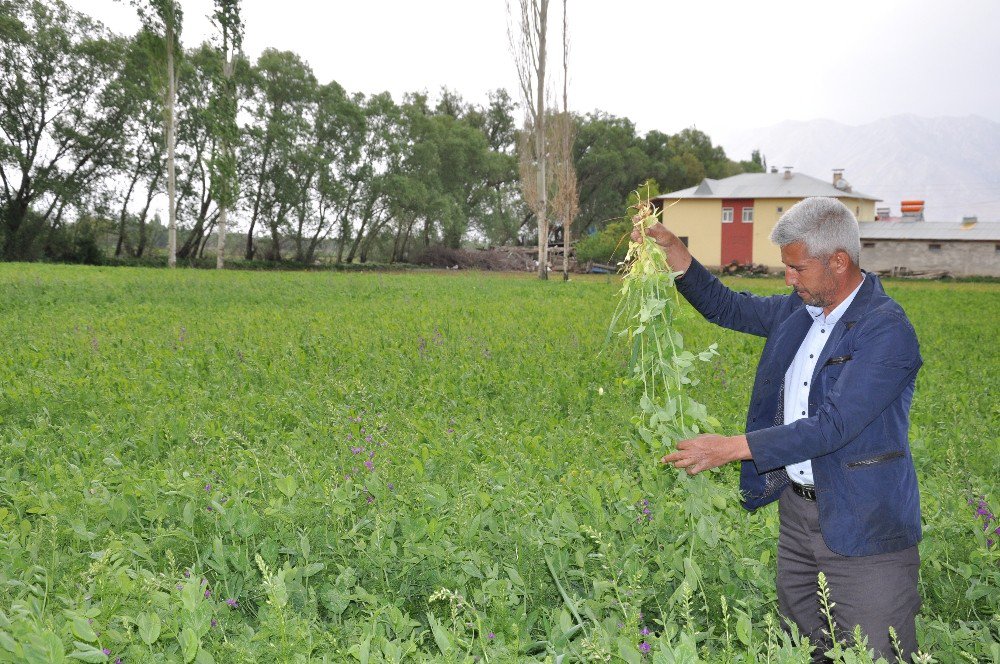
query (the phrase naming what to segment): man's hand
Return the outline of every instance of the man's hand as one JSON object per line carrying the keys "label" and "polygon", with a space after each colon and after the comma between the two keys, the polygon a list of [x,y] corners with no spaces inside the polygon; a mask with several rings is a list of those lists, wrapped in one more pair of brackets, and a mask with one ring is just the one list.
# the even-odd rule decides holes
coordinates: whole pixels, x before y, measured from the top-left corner
{"label": "man's hand", "polygon": [[732,461],[743,460],[750,460],[752,457],[745,435],[728,437],[714,434],[704,434],[695,438],[678,442],[676,451],[666,455],[661,459],[661,463],[671,464],[676,468],[683,468],[690,475],[721,466]]}
{"label": "man's hand", "polygon": [[[652,238],[666,253],[668,262],[672,269],[679,272],[685,272],[690,265],[692,258],[687,248],[678,237],[661,223],[657,222],[645,230],[646,235]],[[636,242],[641,241],[641,234],[638,229],[634,229],[631,236],[632,240]]]}

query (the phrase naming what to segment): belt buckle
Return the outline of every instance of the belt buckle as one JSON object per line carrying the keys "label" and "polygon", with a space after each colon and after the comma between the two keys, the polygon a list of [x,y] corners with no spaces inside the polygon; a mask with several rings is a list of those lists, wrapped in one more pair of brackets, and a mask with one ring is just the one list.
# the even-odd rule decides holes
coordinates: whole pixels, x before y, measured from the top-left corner
{"label": "belt buckle", "polygon": [[793,481],[792,484],[793,491],[802,498],[809,501],[816,501],[816,492],[814,486],[808,486],[799,484]]}

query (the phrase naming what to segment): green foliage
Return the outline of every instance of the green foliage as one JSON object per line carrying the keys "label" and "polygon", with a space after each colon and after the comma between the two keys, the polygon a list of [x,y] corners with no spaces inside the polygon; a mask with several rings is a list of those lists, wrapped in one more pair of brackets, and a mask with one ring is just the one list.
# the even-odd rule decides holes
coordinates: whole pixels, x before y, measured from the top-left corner
{"label": "green foliage", "polygon": [[78,204],[110,161],[120,141],[125,111],[111,103],[116,97],[116,78],[123,67],[123,44],[106,33],[93,20],[68,8],[64,3],[33,1],[0,4],[0,155],[0,171],[4,185],[0,189],[0,257],[9,260],[31,260],[39,258],[47,232],[54,227],[63,207]]}
{"label": "green foliage", "polygon": [[[530,662],[552,657],[641,660],[674,660],[806,662],[809,645],[781,634],[774,588],[777,515],[771,507],[749,515],[739,506],[735,468],[689,478],[652,461],[662,448],[640,438],[633,423],[637,387],[623,383],[628,351],[602,345],[621,282],[610,277],[576,278],[567,284],[479,274],[190,271],[0,264],[0,661],[50,661],[59,655],[98,659],[103,647],[126,662],[193,661],[441,661],[443,650],[496,662]],[[997,369],[986,344],[1000,296],[996,284],[887,283],[887,287],[910,313],[926,358],[914,396],[912,436],[925,513],[920,644],[939,661],[988,661],[997,645],[999,547],[987,543],[969,500],[973,492],[997,509]],[[685,395],[708,406],[724,432],[740,432],[761,340],[707,325],[682,302],[676,310],[688,349],[719,343],[720,355],[700,367]],[[779,279],[737,282],[761,294],[785,290]]]}
{"label": "green foliage", "polygon": [[676,324],[681,307],[674,281],[677,275],[667,263],[665,253],[644,231],[658,220],[649,201],[653,185],[647,182],[646,191],[637,191],[634,196],[635,204],[629,208],[632,224],[640,233],[641,241],[629,243],[618,306],[612,319],[610,332],[623,339],[630,349],[631,383],[642,388],[637,419],[638,431],[643,440],[653,448],[669,449],[678,441],[718,429],[720,421],[708,414],[705,405],[688,396],[689,388],[700,381],[694,374],[697,362],[710,362],[718,355],[716,343],[696,354],[685,349],[683,336]]}
{"label": "green foliage", "polygon": [[628,237],[632,229],[631,221],[620,220],[607,224],[601,231],[587,236],[579,240],[576,246],[576,255],[578,262],[584,263],[590,261],[610,265],[615,265],[624,260],[628,249]]}

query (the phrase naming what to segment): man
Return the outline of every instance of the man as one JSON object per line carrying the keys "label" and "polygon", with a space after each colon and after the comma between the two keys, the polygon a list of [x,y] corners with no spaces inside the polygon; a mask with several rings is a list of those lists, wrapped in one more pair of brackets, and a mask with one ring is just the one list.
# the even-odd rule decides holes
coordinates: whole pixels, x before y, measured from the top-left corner
{"label": "man", "polygon": [[[858,624],[867,636],[869,649],[893,662],[896,655],[888,629],[894,627],[905,662],[917,648],[914,619],[921,605],[917,585],[921,531],[918,486],[908,442],[909,410],[917,372],[922,363],[915,332],[900,306],[885,294],[877,276],[859,269],[860,234],[855,216],[835,198],[808,198],[791,207],[779,220],[770,237],[780,247],[786,282],[795,292],[781,296],[762,297],[731,291],[697,262],[674,234],[658,223],[646,231],[665,251],[672,268],[683,273],[676,287],[706,319],[721,326],[767,338],[757,370],[744,436],[703,435],[683,442],[661,460],[693,474],[739,460],[744,507],[751,510],[779,500],[778,585],[779,612],[814,643],[824,643],[826,626],[817,597],[817,574],[822,571],[827,577],[839,639],[846,639]],[[822,645],[814,651],[815,661],[824,661]]]}

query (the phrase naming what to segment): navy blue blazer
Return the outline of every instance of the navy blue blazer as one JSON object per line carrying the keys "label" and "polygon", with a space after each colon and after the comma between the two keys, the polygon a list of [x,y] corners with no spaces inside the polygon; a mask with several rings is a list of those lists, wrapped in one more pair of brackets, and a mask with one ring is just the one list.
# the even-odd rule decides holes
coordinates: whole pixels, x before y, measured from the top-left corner
{"label": "navy blue blazer", "polygon": [[878,277],[869,272],[851,305],[834,327],[817,363],[810,389],[808,417],[785,425],[783,419],[782,388],[785,374],[813,321],[797,293],[765,297],[732,291],[695,260],[676,287],[707,320],[727,328],[767,338],[758,366],[746,422],[746,434],[753,460],[742,462],[740,484],[746,508],[752,510],[774,501],[789,481],[784,466],[811,458],[823,537],[830,550],[845,556],[863,556],[900,550],[916,544],[922,536],[917,479],[908,440],[909,412],[917,372],[922,363],[915,331],[901,307],[885,293]]}

